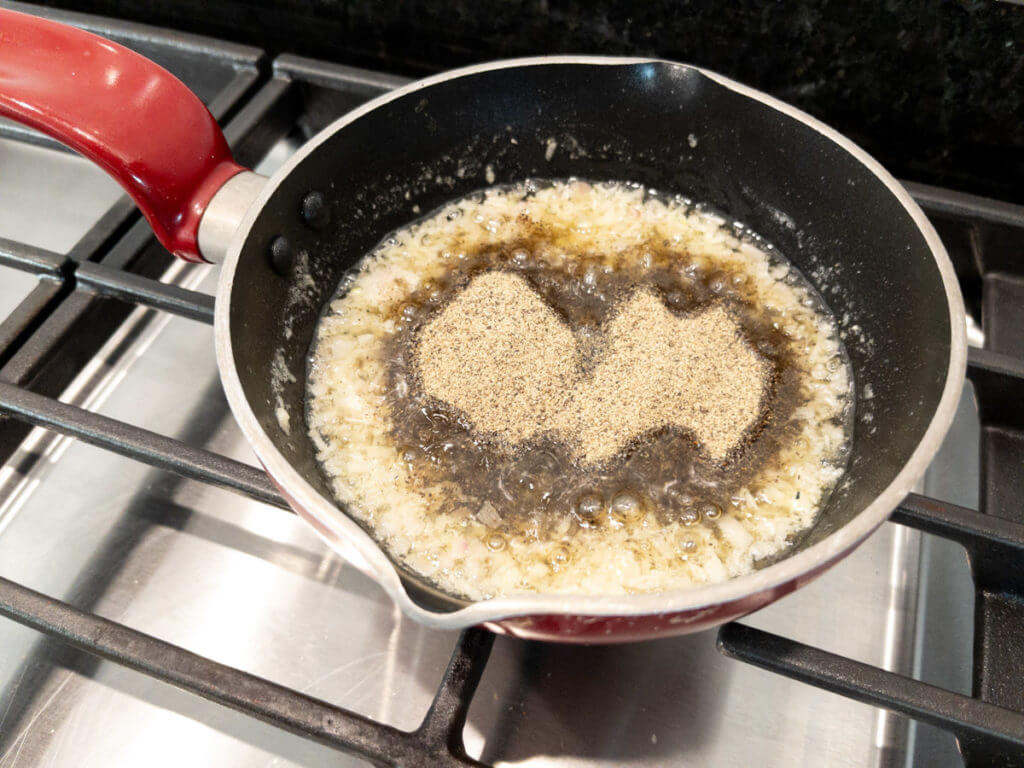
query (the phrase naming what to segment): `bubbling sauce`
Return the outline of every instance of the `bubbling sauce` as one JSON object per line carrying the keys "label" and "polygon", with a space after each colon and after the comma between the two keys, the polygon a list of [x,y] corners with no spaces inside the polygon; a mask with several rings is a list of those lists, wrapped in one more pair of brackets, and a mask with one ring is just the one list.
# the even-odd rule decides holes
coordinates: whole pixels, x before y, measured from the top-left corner
{"label": "bubbling sauce", "polygon": [[[852,379],[832,316],[809,284],[770,247],[681,199],[664,199],[635,185],[570,181],[495,188],[456,202],[387,238],[345,279],[321,321],[311,352],[307,417],[319,460],[337,496],[395,558],[451,593],[477,599],[523,591],[605,593],[656,591],[715,581],[748,572],[758,561],[778,555],[809,527],[846,466]],[[682,334],[687,322],[704,322],[688,346],[667,346],[657,332]],[[683,367],[665,357],[696,349]],[[689,418],[664,410],[673,401]],[[487,333],[498,334],[492,354]]]}

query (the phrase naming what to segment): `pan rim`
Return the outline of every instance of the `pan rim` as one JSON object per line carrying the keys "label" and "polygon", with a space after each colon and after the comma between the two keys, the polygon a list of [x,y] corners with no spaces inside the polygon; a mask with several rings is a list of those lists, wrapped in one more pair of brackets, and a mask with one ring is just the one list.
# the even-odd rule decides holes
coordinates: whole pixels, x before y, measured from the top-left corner
{"label": "pan rim", "polygon": [[[227,398],[241,429],[267,471],[303,517],[331,547],[378,583],[407,615],[431,627],[451,629],[527,616],[554,615],[597,617],[627,617],[694,612],[723,605],[740,603],[809,578],[854,549],[885,521],[921,477],[942,442],[956,411],[965,377],[967,350],[964,304],[951,261],[936,231],[906,189],[863,149],[838,132],[799,109],[755,89],[700,67],[656,58],[584,56],[543,56],[495,61],[458,69],[411,83],[372,100],[337,119],[304,144],[269,180],[237,229],[221,270],[215,308],[215,341],[218,364]],[[244,394],[234,361],[229,325],[231,290],[242,247],[264,206],[290,172],[337,131],[380,106],[442,82],[501,69],[556,64],[615,66],[655,64],[689,68],[730,90],[760,102],[804,124],[841,147],[878,178],[905,209],[925,239],[940,274],[946,294],[950,325],[950,351],[943,392],[928,427],[906,463],[883,491],[846,524],[812,546],[760,570],[718,583],[657,593],[633,595],[539,594],[512,595],[473,602],[454,611],[434,611],[418,605],[404,588],[395,565],[368,533],[333,501],[319,494],[287,461],[261,427]]]}

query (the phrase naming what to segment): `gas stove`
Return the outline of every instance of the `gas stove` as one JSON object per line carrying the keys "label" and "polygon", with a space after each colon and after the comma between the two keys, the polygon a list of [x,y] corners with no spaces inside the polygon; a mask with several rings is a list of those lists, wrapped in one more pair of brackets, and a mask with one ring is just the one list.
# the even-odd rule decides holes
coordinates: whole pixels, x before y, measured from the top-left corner
{"label": "gas stove", "polygon": [[[257,464],[232,419],[218,380],[211,328],[216,269],[173,262],[117,187],[90,164],[34,133],[0,122],[0,413],[0,629],[0,766],[218,765],[222,766],[453,765],[636,766],[930,765],[1024,765],[1023,524],[1018,501],[1024,488],[1024,282],[1017,255],[1024,240],[1024,208],[907,182],[937,227],[953,257],[972,316],[969,379],[954,426],[922,485],[866,544],[814,584],[722,631],[625,646],[569,647],[527,642],[472,630],[460,634],[425,629],[402,616],[377,586],[333,554],[285,505]],[[91,29],[154,58],[198,92],[222,124],[239,160],[271,173],[300,143],[346,111],[404,82],[401,77],[284,55],[271,61],[255,49],[128,23],[27,6],[15,6]]]}

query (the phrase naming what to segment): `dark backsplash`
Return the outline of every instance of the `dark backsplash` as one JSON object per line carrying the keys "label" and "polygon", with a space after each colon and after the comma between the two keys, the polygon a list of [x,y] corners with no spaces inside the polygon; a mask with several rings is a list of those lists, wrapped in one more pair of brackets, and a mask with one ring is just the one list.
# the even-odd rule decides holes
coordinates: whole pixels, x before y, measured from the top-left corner
{"label": "dark backsplash", "polygon": [[488,59],[548,53],[587,53],[652,55],[702,65],[769,92],[831,123],[873,153],[899,177],[1024,203],[1024,5],[992,0],[872,0],[793,0],[769,3],[756,0],[715,0],[587,3],[570,0],[500,0],[492,3],[461,0],[164,0],[153,2],[133,0],[44,0],[49,4],[163,25],[257,45],[273,53],[288,52],[415,75]]}

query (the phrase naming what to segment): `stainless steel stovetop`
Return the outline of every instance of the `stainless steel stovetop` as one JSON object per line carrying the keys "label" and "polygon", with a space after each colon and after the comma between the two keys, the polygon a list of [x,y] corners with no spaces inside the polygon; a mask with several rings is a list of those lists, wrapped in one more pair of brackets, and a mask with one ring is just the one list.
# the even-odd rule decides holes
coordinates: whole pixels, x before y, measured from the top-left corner
{"label": "stainless steel stovetop", "polygon": [[[0,470],[0,575],[197,652],[402,728],[413,728],[425,714],[457,636],[422,628],[401,616],[377,586],[333,555],[301,521],[283,511],[36,428],[17,455]],[[960,765],[952,737],[943,732],[723,657],[712,633],[627,646],[565,647],[499,638],[470,712],[465,741],[470,755],[502,765],[621,766]],[[339,766],[359,761],[56,642],[11,621],[0,621],[0,768],[39,766]],[[856,553],[818,581],[748,619],[745,623],[962,692],[969,692],[973,587],[963,553],[955,544],[888,523]],[[63,400],[255,464],[229,412],[218,380],[210,326],[139,307],[64,394]],[[0,236],[64,253],[120,194],[115,185],[80,159],[55,149],[0,139]],[[975,508],[978,501],[978,419],[968,390],[950,437],[925,481],[925,493]],[[0,314],[7,314],[34,285],[36,278],[0,267]],[[163,279],[212,294],[217,270],[176,264]],[[268,172],[295,147],[282,141],[259,169]]]}

